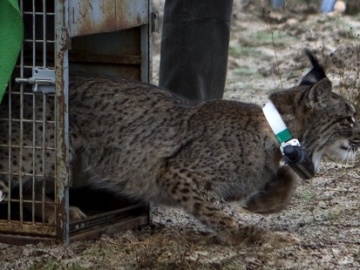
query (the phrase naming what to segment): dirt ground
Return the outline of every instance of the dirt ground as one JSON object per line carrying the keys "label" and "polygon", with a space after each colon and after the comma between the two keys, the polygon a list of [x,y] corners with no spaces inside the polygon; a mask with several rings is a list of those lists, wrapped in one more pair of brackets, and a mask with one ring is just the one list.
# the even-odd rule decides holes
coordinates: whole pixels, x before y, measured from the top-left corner
{"label": "dirt ground", "polygon": [[[258,243],[241,242],[233,246],[218,245],[212,242],[212,234],[192,217],[179,210],[157,206],[153,208],[153,224],[132,230],[106,234],[99,240],[78,242],[67,245],[39,245],[15,246],[0,244],[0,269],[179,269],[360,269],[360,169],[358,161],[350,161],[345,164],[327,158],[316,178],[303,182],[289,208],[279,214],[264,216],[245,213],[238,205],[231,205],[228,210],[234,212],[240,221],[273,231],[287,231],[299,240],[292,244],[269,241]],[[359,102],[360,70],[360,14],[346,15],[333,14],[329,15],[318,14],[316,4],[306,5],[304,1],[298,1],[282,10],[269,12],[269,7],[251,3],[256,1],[242,1],[235,1],[229,54],[229,68],[225,98],[264,104],[268,93],[297,84],[301,78],[309,69],[309,63],[301,51],[305,48],[312,49],[326,66],[335,91],[342,93],[355,102]],[[154,82],[157,81],[159,54],[159,42],[160,34],[154,34]],[[161,10],[163,0],[156,0],[156,6]]]}

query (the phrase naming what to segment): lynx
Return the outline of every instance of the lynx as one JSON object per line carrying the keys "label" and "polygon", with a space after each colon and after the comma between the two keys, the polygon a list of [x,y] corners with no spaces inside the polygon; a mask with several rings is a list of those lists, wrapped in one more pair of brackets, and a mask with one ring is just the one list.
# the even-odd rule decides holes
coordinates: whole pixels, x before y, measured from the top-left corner
{"label": "lynx", "polygon": [[[278,212],[286,208],[300,181],[299,177],[288,165],[281,163],[282,155],[279,149],[279,144],[264,115],[261,106],[237,101],[217,100],[206,102],[197,106],[191,106],[168,91],[152,85],[104,76],[75,76],[70,77],[70,119],[71,171],[73,188],[89,185],[96,188],[107,189],[120,195],[160,204],[181,207],[217,233],[220,240],[226,242],[239,241],[247,230],[222,210],[223,203],[230,201],[240,201],[243,207],[251,212],[265,214]],[[298,86],[271,94],[269,98],[274,104],[293,136],[298,138],[310,157],[316,173],[324,154],[334,154],[345,160],[357,150],[358,143],[355,130],[354,107],[341,96],[333,92],[331,83],[315,57],[307,51],[313,67]],[[44,165],[40,160],[36,165],[27,161],[28,153],[24,153],[22,172],[44,171],[46,175],[54,175],[54,165],[50,157]],[[8,169],[8,154],[1,148],[0,157],[0,171]],[[31,105],[33,101],[24,99],[24,116],[32,118]],[[86,215],[74,206],[70,211],[72,219],[81,219]],[[0,139],[7,138],[10,128],[1,122]],[[24,144],[30,144],[32,133],[24,130]],[[14,151],[13,172],[19,171],[18,157]],[[7,103],[0,105],[0,115],[7,115]],[[19,107],[19,100],[12,98],[14,114]],[[13,125],[12,136],[18,138],[20,131]],[[48,211],[46,218],[50,223],[54,219],[52,211]],[[42,115],[42,104],[40,98],[36,114]],[[53,134],[47,134],[46,140],[50,143]],[[41,126],[36,137],[41,138]],[[16,186],[16,179],[12,179],[12,186]],[[2,184],[2,191],[6,193],[6,186]]]}

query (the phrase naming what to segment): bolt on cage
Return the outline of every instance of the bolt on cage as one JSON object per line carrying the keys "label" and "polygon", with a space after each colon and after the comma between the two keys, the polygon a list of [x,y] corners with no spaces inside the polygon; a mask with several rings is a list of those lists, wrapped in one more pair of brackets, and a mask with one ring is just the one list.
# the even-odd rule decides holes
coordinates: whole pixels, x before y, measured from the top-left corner
{"label": "bolt on cage", "polygon": [[[7,157],[0,169],[0,178],[9,179],[8,184],[10,190],[8,199],[0,205],[0,242],[19,244],[42,241],[67,243],[71,240],[98,236],[104,230],[110,227],[128,228],[148,223],[150,219],[149,206],[96,191],[96,201],[100,201],[101,207],[91,205],[79,206],[86,209],[88,217],[76,223],[69,223],[69,200],[73,206],[85,201],[93,202],[94,190],[71,191],[69,185],[68,88],[69,70],[84,71],[117,76],[149,82],[151,62],[151,0],[18,0],[23,17],[25,32],[24,44],[11,80],[8,85],[7,92],[0,106],[6,108],[6,112],[0,115],[0,126],[8,125],[8,136],[0,141],[0,149]],[[42,218],[35,216],[35,210],[43,215],[52,206],[56,213],[54,223],[48,223]],[[48,175],[49,160],[53,160],[55,175]],[[45,199],[50,189],[53,202]],[[41,196],[35,194],[36,186],[40,186]],[[24,161],[31,158],[30,166],[25,166]],[[24,189],[31,189],[30,195],[24,195]],[[52,182],[49,188],[49,178]]]}

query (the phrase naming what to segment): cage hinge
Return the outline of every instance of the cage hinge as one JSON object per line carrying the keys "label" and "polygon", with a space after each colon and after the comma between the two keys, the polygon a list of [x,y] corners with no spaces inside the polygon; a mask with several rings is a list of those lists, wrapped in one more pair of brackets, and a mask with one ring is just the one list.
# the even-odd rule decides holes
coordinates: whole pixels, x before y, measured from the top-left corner
{"label": "cage hinge", "polygon": [[31,78],[17,78],[14,80],[18,83],[25,83],[33,85],[32,88],[35,93],[40,93],[46,94],[55,93],[55,70],[52,69],[35,67],[33,70],[33,73]]}

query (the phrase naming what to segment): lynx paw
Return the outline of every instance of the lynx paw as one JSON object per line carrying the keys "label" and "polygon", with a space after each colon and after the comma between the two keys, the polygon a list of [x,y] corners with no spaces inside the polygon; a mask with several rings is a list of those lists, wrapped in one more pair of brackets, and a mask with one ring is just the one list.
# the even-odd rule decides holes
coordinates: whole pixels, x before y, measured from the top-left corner
{"label": "lynx paw", "polygon": [[7,199],[8,193],[9,191],[7,186],[1,181],[0,182],[0,202],[2,202],[6,197]]}
{"label": "lynx paw", "polygon": [[[69,208],[69,215],[70,223],[79,221],[82,219],[88,217],[77,207],[72,206],[70,207]],[[54,211],[48,215],[46,219],[47,222],[51,224],[55,224],[56,222],[56,218],[55,211]]]}
{"label": "lynx paw", "polygon": [[241,227],[237,229],[225,230],[217,233],[217,242],[223,244],[232,245],[236,245],[240,244],[249,240],[249,239],[253,234],[254,227]]}
{"label": "lynx paw", "polygon": [[287,232],[281,232],[277,231],[275,232],[269,232],[262,237],[263,241],[271,242],[274,243],[274,242],[278,243],[289,244],[293,244],[300,243],[300,239],[294,234]]}
{"label": "lynx paw", "polygon": [[263,194],[265,194],[266,193],[261,191],[257,193],[256,193],[251,196],[245,201],[241,203],[241,207],[250,212],[261,214],[265,214],[263,215],[270,214],[279,212],[284,209],[285,209],[287,204],[278,200],[272,198],[267,200],[267,199],[262,198]]}
{"label": "lynx paw", "polygon": [[271,232],[260,229],[252,226],[243,227],[236,231],[225,231],[217,233],[217,242],[222,244],[233,245],[238,245],[244,243],[266,243],[272,246],[274,246],[299,243],[300,241],[295,235],[288,232]]}
{"label": "lynx paw", "polygon": [[73,206],[69,208],[69,214],[70,222],[74,222],[79,221],[82,219],[83,219],[87,217],[85,213],[84,213],[77,207],[76,207]]}

